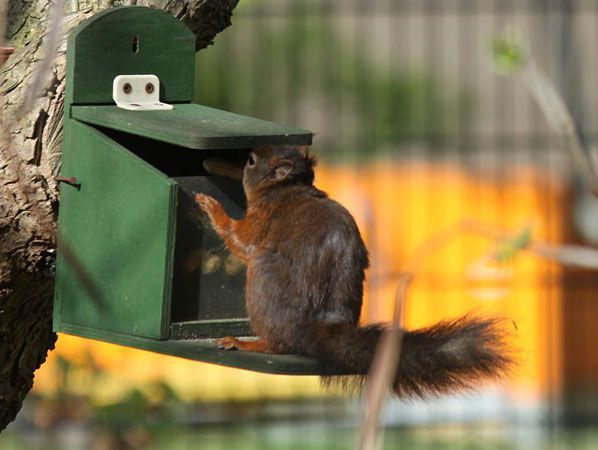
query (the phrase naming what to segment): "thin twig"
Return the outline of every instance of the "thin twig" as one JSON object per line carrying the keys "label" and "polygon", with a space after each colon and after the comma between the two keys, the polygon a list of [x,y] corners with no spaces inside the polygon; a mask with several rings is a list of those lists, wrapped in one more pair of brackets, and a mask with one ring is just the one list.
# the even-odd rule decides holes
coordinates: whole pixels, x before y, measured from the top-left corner
{"label": "thin twig", "polygon": [[6,34],[8,18],[8,1],[0,2],[0,47],[4,47],[6,40]]}
{"label": "thin twig", "polygon": [[[526,251],[540,258],[554,261],[559,263],[564,266],[598,270],[598,250],[584,246],[565,244],[553,244],[541,241],[532,241],[526,246],[520,249]],[[462,231],[477,234],[498,242],[508,240],[512,235],[496,228],[470,220],[462,220],[463,227]]]}
{"label": "thin twig", "polygon": [[56,59],[58,46],[63,37],[64,29],[63,25],[65,5],[64,0],[54,0],[54,4],[50,12],[50,17],[48,25],[48,30],[43,40],[43,55],[26,90],[24,99],[16,114],[17,120],[26,116],[33,108],[37,99],[43,95],[43,91],[48,79],[53,65]]}
{"label": "thin twig", "polygon": [[[17,109],[16,113],[8,117],[0,111],[0,165],[3,169],[1,174],[2,178],[10,180],[11,184],[5,183],[17,196],[28,195],[32,193],[32,187],[22,172],[25,162],[11,138],[11,134],[18,128],[20,123],[24,121],[35,106],[38,99],[44,95],[44,90],[56,59],[59,45],[64,36],[63,24],[65,4],[64,0],[55,0],[49,8],[49,21],[43,41],[41,50],[42,58],[33,71],[24,96],[24,100]],[[35,201],[30,203],[30,210],[38,223],[43,224],[46,220],[46,214]],[[43,138],[39,135],[38,140]]]}
{"label": "thin twig", "polygon": [[504,32],[496,35],[493,41],[493,50],[495,67],[498,72],[505,74],[514,74],[520,77],[545,116],[548,123],[557,133],[561,138],[563,147],[570,153],[574,164],[587,187],[594,195],[598,197],[598,148],[590,146],[585,146],[581,139],[578,125],[566,104],[564,99],[555,86],[541,69],[534,59],[529,44],[525,45],[523,37],[511,28],[507,28]]}
{"label": "thin twig", "polygon": [[[0,3],[0,48],[5,47],[6,39],[6,35],[8,16],[7,18],[8,12],[8,1],[4,1]],[[2,118],[0,115],[0,129],[3,129],[2,124]],[[2,91],[0,91],[0,96],[2,95]],[[0,132],[0,138],[2,136]],[[1,69],[2,64],[0,64]],[[1,141],[0,146],[1,148]]]}
{"label": "thin twig", "polygon": [[[413,272],[417,270],[426,257],[446,244],[459,235],[464,233],[479,235],[496,242],[510,240],[512,234],[494,227],[469,219],[462,220],[426,241],[415,253],[417,257],[411,259],[415,263],[409,271]],[[523,247],[520,251],[526,251],[540,258],[554,261],[566,266],[598,270],[598,250],[584,246],[565,244],[553,244],[541,241],[530,241],[529,245]]]}
{"label": "thin twig", "polygon": [[577,125],[564,100],[554,85],[543,72],[532,58],[523,66],[519,74],[544,114],[549,124],[560,136],[564,146],[570,153],[574,163],[588,188],[594,195],[598,197],[598,169],[595,164],[598,156],[593,153],[593,148],[586,148],[581,140]]}
{"label": "thin twig", "polygon": [[83,262],[67,240],[58,232],[58,250],[65,263],[73,272],[75,276],[92,301],[99,310],[105,310],[107,306],[106,302],[98,285],[94,280],[92,275],[85,266]]}
{"label": "thin twig", "polygon": [[534,254],[539,257],[557,262],[565,266],[582,268],[594,270],[598,270],[598,250],[593,248],[575,245],[555,245],[542,242],[533,242],[526,250]]}
{"label": "thin twig", "polygon": [[382,434],[379,430],[379,417],[387,392],[392,386],[399,365],[403,334],[403,324],[406,306],[407,289],[415,275],[420,271],[426,259],[466,230],[470,226],[469,221],[463,220],[433,236],[417,248],[413,256],[406,265],[406,269],[399,278],[397,286],[393,319],[391,323],[382,334],[371,366],[366,385],[360,425],[359,450],[376,450],[382,447]]}
{"label": "thin twig", "polygon": [[359,450],[372,450],[382,448],[382,434],[379,430],[379,417],[387,392],[392,386],[399,364],[403,334],[402,328],[406,299],[407,289],[412,277],[408,275],[403,277],[399,280],[395,302],[395,310],[392,323],[382,333],[370,370],[366,386],[361,421],[359,443]]}

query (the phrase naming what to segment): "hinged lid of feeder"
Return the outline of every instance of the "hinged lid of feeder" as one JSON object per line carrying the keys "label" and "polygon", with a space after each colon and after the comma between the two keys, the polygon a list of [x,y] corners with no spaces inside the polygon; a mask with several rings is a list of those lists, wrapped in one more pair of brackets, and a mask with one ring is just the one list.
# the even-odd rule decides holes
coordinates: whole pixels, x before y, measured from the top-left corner
{"label": "hinged lid of feeder", "polygon": [[[195,37],[191,31],[172,16],[160,10],[142,7],[120,7],[99,13],[81,24],[69,37],[69,50],[67,56],[67,85],[65,105],[72,118],[89,124],[194,149],[216,149],[249,148],[264,144],[291,145],[311,145],[312,133],[302,129],[281,125],[192,103],[195,73]],[[175,105],[171,111],[129,111],[118,108],[113,101],[113,81],[118,75],[153,74],[159,79],[160,101]]]}
{"label": "hinged lid of feeder", "polygon": [[250,148],[265,144],[310,145],[312,134],[305,130],[281,125],[196,104],[177,104],[171,111],[131,111],[122,109],[112,105],[73,106],[71,110],[72,118],[90,124],[124,132],[193,149],[217,149]]}

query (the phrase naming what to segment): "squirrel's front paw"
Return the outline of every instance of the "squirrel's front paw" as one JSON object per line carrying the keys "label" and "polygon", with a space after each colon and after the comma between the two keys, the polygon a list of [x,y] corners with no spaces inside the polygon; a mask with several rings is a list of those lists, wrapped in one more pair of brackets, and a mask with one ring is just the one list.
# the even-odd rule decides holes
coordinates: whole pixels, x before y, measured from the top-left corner
{"label": "squirrel's front paw", "polygon": [[212,211],[219,206],[218,201],[212,197],[204,194],[196,193],[195,195],[195,199],[197,203],[203,211],[208,212]]}
{"label": "squirrel's front paw", "polygon": [[217,343],[218,348],[226,350],[234,350],[238,348],[238,340],[235,338],[231,336],[226,336],[228,337],[221,338],[216,340],[216,345]]}

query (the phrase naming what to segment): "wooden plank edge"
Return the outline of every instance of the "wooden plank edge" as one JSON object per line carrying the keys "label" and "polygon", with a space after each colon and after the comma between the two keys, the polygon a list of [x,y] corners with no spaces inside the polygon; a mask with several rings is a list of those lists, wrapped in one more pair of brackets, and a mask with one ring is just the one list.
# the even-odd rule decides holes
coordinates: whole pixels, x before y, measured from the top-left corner
{"label": "wooden plank edge", "polygon": [[175,340],[157,340],[90,328],[72,324],[62,323],[59,331],[63,333],[125,346],[129,347],[182,358],[264,373],[283,375],[322,375],[322,366],[317,360],[297,355],[270,355],[252,352],[230,351],[218,349],[213,339]]}

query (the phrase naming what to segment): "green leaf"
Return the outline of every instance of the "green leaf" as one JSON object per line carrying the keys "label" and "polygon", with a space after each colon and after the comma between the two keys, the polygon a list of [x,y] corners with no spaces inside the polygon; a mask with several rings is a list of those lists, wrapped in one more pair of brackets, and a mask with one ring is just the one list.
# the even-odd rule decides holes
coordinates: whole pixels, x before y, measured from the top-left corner
{"label": "green leaf", "polygon": [[495,71],[501,74],[510,74],[516,71],[526,62],[526,58],[520,35],[511,30],[506,31],[495,35],[492,42],[492,52]]}
{"label": "green leaf", "polygon": [[500,263],[508,263],[514,259],[520,251],[524,249],[532,243],[532,236],[531,227],[527,226],[512,237],[506,240],[500,244],[494,254],[494,259]]}

